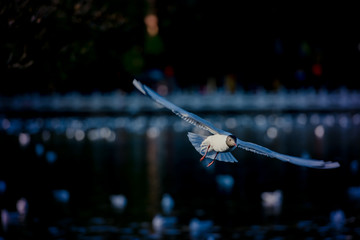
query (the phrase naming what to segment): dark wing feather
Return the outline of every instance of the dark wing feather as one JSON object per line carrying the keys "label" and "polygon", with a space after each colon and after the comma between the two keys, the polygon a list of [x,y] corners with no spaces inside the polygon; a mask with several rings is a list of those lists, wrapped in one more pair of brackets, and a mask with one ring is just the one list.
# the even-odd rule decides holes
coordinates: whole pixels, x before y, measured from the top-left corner
{"label": "dark wing feather", "polygon": [[269,157],[278,159],[282,161],[289,162],[296,165],[314,168],[325,169],[336,168],[340,166],[338,162],[325,161],[321,160],[307,159],[296,157],[291,156],[279,153],[276,152],[264,147],[250,142],[246,142],[239,139],[237,139],[237,146],[248,151],[249,151],[262,155]]}
{"label": "dark wing feather", "polygon": [[174,113],[181,118],[189,123],[190,123],[200,128],[208,131],[212,133],[213,134],[224,134],[229,135],[231,134],[227,132],[220,129],[216,127],[211,123],[204,119],[200,117],[181,108],[170,102],[161,96],[145,85],[135,79],[133,81],[133,85],[141,92],[145,95],[149,97],[156,102],[172,111]]}

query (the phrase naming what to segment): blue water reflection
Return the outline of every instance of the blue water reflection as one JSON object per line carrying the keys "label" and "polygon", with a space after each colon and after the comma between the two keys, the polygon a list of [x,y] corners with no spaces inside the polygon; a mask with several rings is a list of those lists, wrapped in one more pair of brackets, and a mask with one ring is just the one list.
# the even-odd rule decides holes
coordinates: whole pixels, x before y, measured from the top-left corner
{"label": "blue water reflection", "polygon": [[[285,237],[299,231],[305,237],[353,236],[359,238],[360,191],[359,170],[360,114],[355,112],[309,112],[303,113],[291,112],[255,113],[248,114],[230,113],[223,115],[212,113],[203,116],[216,125],[232,132],[241,139],[257,143],[282,153],[340,162],[342,168],[331,170],[308,169],[240,150],[233,152],[239,163],[232,164],[217,162],[210,168],[199,162],[200,157],[186,137],[186,131],[202,131],[174,116],[165,114],[106,116],[27,118],[1,117],[0,139],[4,146],[0,164],[0,208],[2,212],[2,224],[1,236],[17,236],[19,228],[28,233],[54,238],[65,237],[80,239],[89,236],[102,236],[106,239],[121,235],[125,239],[144,239],[165,237],[175,239],[216,239],[224,237],[228,239]],[[23,222],[11,220],[24,215],[24,209],[29,209]],[[20,199],[22,205],[21,212],[15,208]]]}

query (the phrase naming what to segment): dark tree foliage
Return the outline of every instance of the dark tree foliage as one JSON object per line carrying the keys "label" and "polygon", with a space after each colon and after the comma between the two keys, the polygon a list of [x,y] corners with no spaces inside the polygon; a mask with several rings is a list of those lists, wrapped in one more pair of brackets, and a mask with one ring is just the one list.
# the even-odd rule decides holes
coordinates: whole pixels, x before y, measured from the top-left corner
{"label": "dark tree foliage", "polygon": [[[210,77],[221,81],[227,75],[235,76],[237,83],[246,90],[261,87],[266,89],[311,87],[335,89],[339,87],[358,88],[360,73],[359,67],[360,60],[359,51],[360,35],[358,29],[360,20],[354,6],[325,6],[320,4],[283,6],[279,4],[260,5],[233,1],[188,1],[108,0],[104,1],[88,0],[62,0],[41,1],[18,0],[14,1],[1,1],[0,6],[0,61],[1,81],[0,94],[9,95],[33,92],[45,93],[76,91],[87,93],[95,91],[132,90],[131,79],[135,76],[146,76],[148,70],[155,69],[163,71],[170,66],[174,71],[176,83],[181,88],[205,84]],[[154,39],[147,36],[143,17],[152,12],[159,17],[159,33]]]}
{"label": "dark tree foliage", "polygon": [[1,63],[2,81],[1,94],[9,94],[36,91],[46,93],[54,91],[63,92],[75,90],[85,92],[97,90],[104,91],[120,87],[122,79],[128,75],[122,66],[122,57],[125,51],[135,45],[141,45],[143,37],[143,19],[145,8],[143,1],[54,1],[3,1],[0,7],[1,29]]}

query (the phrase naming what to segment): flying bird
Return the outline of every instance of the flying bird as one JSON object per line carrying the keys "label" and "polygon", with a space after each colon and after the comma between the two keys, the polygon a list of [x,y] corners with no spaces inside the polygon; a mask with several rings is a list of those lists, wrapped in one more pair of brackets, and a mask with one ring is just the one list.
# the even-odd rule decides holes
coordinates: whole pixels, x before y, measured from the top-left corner
{"label": "flying bird", "polygon": [[321,160],[307,159],[291,156],[279,153],[254,143],[243,141],[228,132],[218,128],[208,121],[196,115],[181,108],[170,102],[139,81],[134,78],[133,84],[140,92],[159,104],[170,110],[185,121],[211,133],[211,135],[207,136],[202,135],[190,132],[188,132],[188,137],[193,146],[202,156],[199,161],[203,161],[206,157],[212,160],[207,166],[208,167],[212,165],[216,160],[226,162],[238,162],[231,153],[234,149],[239,148],[272,158],[298,165],[312,168],[325,169],[332,169],[341,166],[338,162],[325,161]]}

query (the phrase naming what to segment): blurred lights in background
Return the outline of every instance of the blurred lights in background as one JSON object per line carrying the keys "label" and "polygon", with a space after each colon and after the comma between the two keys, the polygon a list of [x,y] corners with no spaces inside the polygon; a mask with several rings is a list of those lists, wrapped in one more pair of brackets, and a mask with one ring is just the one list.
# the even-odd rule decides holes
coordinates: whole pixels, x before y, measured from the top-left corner
{"label": "blurred lights in background", "polygon": [[[48,163],[53,165],[56,161],[61,165],[64,160],[51,143],[60,137],[84,145],[91,143],[94,147],[101,142],[113,145],[117,148],[121,147],[120,143],[131,134],[146,136],[149,143],[143,151],[147,151],[148,164],[147,175],[149,179],[148,186],[151,196],[148,203],[153,214],[152,225],[155,236],[161,236],[165,234],[173,234],[178,237],[181,231],[177,229],[178,219],[174,216],[175,198],[166,192],[160,197],[161,191],[155,189],[161,189],[161,166],[165,164],[163,152],[158,148],[162,141],[158,137],[168,129],[175,130],[173,134],[195,130],[192,126],[175,116],[168,117],[161,115],[157,116],[135,115],[136,116],[102,117],[64,117],[32,118],[23,119],[15,118],[1,118],[2,126],[1,132],[17,138],[19,147],[26,149],[33,148],[35,156],[40,158],[44,157]],[[242,138],[245,131],[252,131],[250,140],[262,139],[261,141],[271,140],[266,144],[275,144],[275,149],[282,146],[275,140],[289,137],[297,131],[305,133],[309,128],[311,135],[296,136],[300,142],[314,137],[320,140],[327,139],[334,130],[341,131],[348,129],[358,129],[360,125],[360,113],[269,113],[255,113],[249,114],[228,114],[221,117],[214,114],[207,115],[206,118],[221,128],[233,129],[236,135]],[[283,194],[283,190],[279,189],[272,192],[268,191],[261,193],[261,201],[263,208],[263,216],[268,220],[281,216],[282,212]],[[216,174],[215,180],[219,196],[232,196],[238,181],[232,174],[216,173],[214,169],[205,168],[209,174]],[[208,236],[214,237],[214,222],[209,219],[200,219],[196,217],[189,220],[189,236],[193,239]],[[12,213],[6,209],[2,209],[2,224],[5,231],[13,224],[17,224],[14,218],[26,215],[28,204],[25,198],[21,198],[18,202],[17,213]],[[115,213],[124,214],[131,201],[125,194],[108,194],[109,204]],[[54,200],[59,203],[66,204],[71,202],[72,189],[55,189],[53,191]],[[327,232],[331,228],[339,229],[343,227],[341,212],[331,212],[328,227],[321,230]],[[359,198],[359,185],[350,185],[347,190],[349,200],[356,206]],[[353,160],[349,165],[349,171],[355,176],[358,172],[358,160]],[[312,157],[319,152],[311,147],[307,152],[301,152],[302,157]],[[4,194],[8,189],[6,181],[0,180],[0,196]],[[156,205],[160,206],[156,212]],[[246,234],[255,234],[250,231]],[[27,129],[30,133],[23,131]]]}
{"label": "blurred lights in background", "polygon": [[19,141],[20,145],[24,147],[28,145],[30,142],[30,135],[27,133],[20,133],[19,136]]}
{"label": "blurred lights in background", "polygon": [[[38,105],[42,98],[32,101],[26,100],[26,106],[20,101],[16,101],[16,110],[37,110],[50,115],[44,117],[36,116],[18,117],[15,110],[12,116],[0,115],[0,136],[9,139],[14,151],[5,157],[20,156],[20,160],[37,168],[28,171],[47,174],[50,180],[46,189],[50,188],[53,200],[63,211],[63,216],[71,212],[72,204],[84,205],[83,200],[79,200],[79,188],[91,188],[83,181],[91,182],[87,176],[90,167],[95,167],[92,173],[101,179],[95,189],[105,188],[106,202],[99,207],[108,209],[116,220],[121,220],[127,213],[143,211],[151,222],[132,228],[118,229],[105,224],[103,218],[94,220],[94,225],[85,229],[71,228],[80,235],[97,231],[121,231],[124,235],[138,231],[153,237],[168,236],[179,236],[184,232],[178,227],[179,221],[177,215],[184,203],[178,199],[181,188],[167,185],[178,184],[173,178],[181,178],[179,171],[186,177],[180,181],[192,182],[185,188],[190,188],[196,184],[201,184],[203,177],[213,176],[214,192],[216,200],[209,201],[225,201],[224,212],[229,210],[234,196],[244,196],[245,189],[253,188],[254,184],[259,184],[267,191],[257,192],[258,206],[262,206],[262,220],[272,223],[284,215],[283,208],[290,200],[286,197],[289,191],[286,187],[273,189],[274,180],[266,177],[270,172],[256,179],[244,179],[248,171],[264,173],[264,168],[259,167],[260,162],[252,155],[240,150],[234,153],[239,160],[238,167],[225,165],[230,168],[224,171],[221,164],[213,168],[206,168],[206,164],[190,160],[199,157],[186,139],[186,131],[204,132],[194,127],[161,107],[133,94],[121,96],[122,104],[111,105],[113,101],[118,101],[119,94],[105,96],[95,95],[95,100],[88,96],[70,95],[63,98],[55,96],[57,104],[51,107]],[[356,178],[359,171],[358,154],[357,150],[349,150],[358,140],[360,125],[360,114],[355,110],[359,107],[358,93],[345,91],[336,93],[323,92],[319,94],[310,91],[291,94],[285,93],[275,94],[260,92],[253,95],[245,93],[178,93],[168,94],[168,88],[159,82],[158,93],[166,95],[173,102],[208,119],[218,127],[230,130],[241,139],[265,145],[274,150],[308,158],[329,158],[329,160],[340,160],[345,173],[349,172],[348,177]],[[188,236],[194,239],[219,237],[214,219],[208,218],[199,209],[189,216],[186,225]],[[3,231],[7,231],[19,222],[27,207],[22,207],[19,211],[13,212],[10,207],[2,208]],[[334,229],[343,229],[341,213],[328,211],[328,224],[322,228],[316,227],[317,231],[327,234]],[[355,181],[344,186],[348,201],[353,206],[359,206],[359,183]],[[276,171],[278,175],[286,174],[285,170],[294,168],[278,161],[265,160],[260,166],[271,166],[271,171]],[[0,198],[13,190],[12,175],[5,175],[0,181]],[[244,232],[246,236],[264,236],[270,229],[253,225]],[[301,169],[299,174],[293,174],[301,182],[311,175],[311,170]],[[56,226],[49,226],[48,231],[54,236],[61,235],[62,231]],[[314,225],[299,221],[299,229],[315,229]],[[64,176],[64,169],[77,178],[71,180]],[[19,205],[31,207],[31,201],[25,204],[20,195]],[[7,102],[8,109],[14,107],[12,100]],[[78,107],[67,105],[73,101],[78,102]],[[2,164],[11,166],[11,162],[5,159]],[[188,172],[200,174],[200,180]],[[146,204],[146,209],[134,210],[142,205]],[[87,101],[96,102],[94,109]],[[18,186],[24,186],[27,182],[18,182]],[[186,147],[188,158],[182,153]],[[310,186],[301,186],[302,192]],[[342,143],[338,144],[338,138],[342,138]],[[90,106],[86,108],[77,108],[80,106]],[[241,172],[233,174],[234,169]],[[180,153],[181,161],[173,160],[179,158]],[[107,109],[103,113],[98,110]],[[186,180],[190,174],[192,179]],[[348,156],[343,160],[343,154]],[[222,101],[215,101],[221,97]],[[127,183],[131,191],[127,190]],[[221,109],[222,115],[218,114]]]}
{"label": "blurred lights in background", "polygon": [[112,207],[118,212],[122,213],[125,209],[127,205],[127,199],[125,195],[121,194],[116,194],[118,195],[110,195],[109,197]]}
{"label": "blurred lights in background", "polygon": [[341,231],[345,225],[346,221],[346,217],[344,211],[342,210],[335,210],[330,213],[331,228],[332,226],[336,231]]}
{"label": "blurred lights in background", "polygon": [[230,194],[232,192],[233,188],[235,182],[233,176],[226,174],[219,174],[221,175],[217,175],[216,178],[217,185],[220,193]]}
{"label": "blurred lights in background", "polygon": [[320,77],[322,74],[322,65],[318,63],[317,63],[313,65],[312,68],[312,73],[316,76]]}
{"label": "blurred lights in background", "polygon": [[[116,136],[115,132],[108,127],[103,127],[99,128],[94,128],[89,130],[87,136],[89,140],[94,141],[104,139],[108,141],[108,142],[112,142],[116,140]],[[84,135],[85,137],[85,134]]]}
{"label": "blurred lights in background", "polygon": [[269,127],[266,132],[267,136],[271,139],[273,139],[277,137],[278,133],[278,132],[277,128],[273,127]]}
{"label": "blurred lights in background", "polygon": [[0,180],[0,195],[4,193],[6,189],[6,182],[2,180]]}
{"label": "blurred lights in background", "polygon": [[35,146],[35,151],[37,156],[40,157],[44,154],[45,150],[44,145],[40,143],[37,143]]}
{"label": "blurred lights in background", "polygon": [[53,190],[53,196],[56,201],[60,203],[67,204],[69,202],[70,198],[70,194],[68,190],[62,189],[55,189],[57,190]]}
{"label": "blurred lights in background", "polygon": [[314,132],[316,136],[316,137],[320,138],[324,138],[323,137],[325,133],[325,130],[323,126],[322,125],[318,125],[315,129]]}
{"label": "blurred lights in background", "polygon": [[2,121],[2,127],[5,131],[6,130],[10,128],[10,121],[8,119],[4,118]]}
{"label": "blurred lights in background", "polygon": [[172,214],[172,212],[174,208],[175,203],[173,198],[172,198],[170,194],[166,193],[164,193],[162,197],[161,201],[162,213],[163,211],[164,215],[168,215]]}
{"label": "blurred lights in background", "polygon": [[46,159],[49,164],[51,164],[55,163],[55,162],[57,159],[57,153],[56,153],[53,151],[47,151],[45,157],[46,155]]}
{"label": "blurred lights in background", "polygon": [[281,190],[276,190],[272,192],[265,192],[261,193],[262,206],[264,210],[264,213],[265,217],[276,217],[280,216],[282,209],[283,198],[283,194]]}
{"label": "blurred lights in background", "polygon": [[149,14],[145,16],[144,21],[144,22],[146,26],[146,30],[148,34],[152,37],[157,35],[159,31],[158,22],[158,17],[154,14]]}

